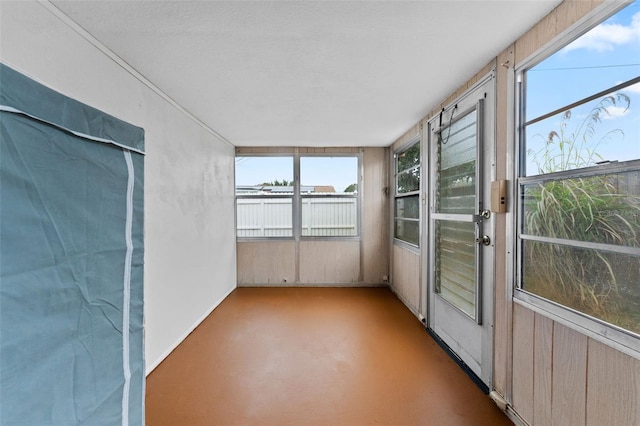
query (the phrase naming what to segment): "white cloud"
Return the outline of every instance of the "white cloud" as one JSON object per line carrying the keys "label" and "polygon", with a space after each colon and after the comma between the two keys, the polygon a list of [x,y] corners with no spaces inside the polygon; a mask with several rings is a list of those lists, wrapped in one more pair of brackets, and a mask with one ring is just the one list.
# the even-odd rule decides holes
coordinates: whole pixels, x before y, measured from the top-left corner
{"label": "white cloud", "polygon": [[626,93],[628,92],[636,94],[640,94],[640,83],[636,83],[636,84],[629,86],[621,90],[622,93]]}
{"label": "white cloud", "polygon": [[591,30],[587,33],[570,44],[563,49],[566,52],[573,50],[582,49],[594,50],[600,52],[614,50],[616,46],[634,42],[640,42],[640,12],[635,14],[632,18],[631,24],[628,26],[617,24],[601,24]]}
{"label": "white cloud", "polygon": [[622,117],[628,114],[629,113],[629,109],[624,107],[614,106],[608,106],[610,107],[606,107],[606,109],[607,113],[603,114],[600,115],[601,118],[605,120],[611,120]]}

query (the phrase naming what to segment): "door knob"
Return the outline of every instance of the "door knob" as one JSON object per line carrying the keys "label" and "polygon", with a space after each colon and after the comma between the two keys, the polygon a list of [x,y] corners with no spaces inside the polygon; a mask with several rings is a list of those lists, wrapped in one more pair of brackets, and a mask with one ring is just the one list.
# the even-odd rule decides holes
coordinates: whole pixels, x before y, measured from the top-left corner
{"label": "door knob", "polygon": [[491,244],[491,240],[489,236],[485,235],[481,236],[483,237],[476,238],[476,242],[483,245],[488,246]]}

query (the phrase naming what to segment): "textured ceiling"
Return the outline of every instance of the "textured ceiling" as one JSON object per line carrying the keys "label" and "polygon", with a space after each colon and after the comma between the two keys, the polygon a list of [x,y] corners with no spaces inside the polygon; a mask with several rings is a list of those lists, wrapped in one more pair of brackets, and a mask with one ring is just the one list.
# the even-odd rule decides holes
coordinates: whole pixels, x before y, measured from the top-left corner
{"label": "textured ceiling", "polygon": [[237,146],[387,146],[425,115],[428,111],[555,7],[560,0],[448,1],[258,1],[53,1],[54,5],[199,119]]}

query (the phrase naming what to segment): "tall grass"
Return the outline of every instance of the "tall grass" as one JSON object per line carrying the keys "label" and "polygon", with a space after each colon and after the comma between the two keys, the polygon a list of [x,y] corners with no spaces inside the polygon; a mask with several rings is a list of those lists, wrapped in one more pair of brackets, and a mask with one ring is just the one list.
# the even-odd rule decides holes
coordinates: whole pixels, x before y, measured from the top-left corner
{"label": "tall grass", "polygon": [[[632,256],[591,249],[585,249],[559,244],[525,241],[523,245],[525,262],[523,287],[529,291],[587,314],[640,333],[640,258]],[[640,186],[640,172],[628,172],[623,174],[605,174],[582,178],[562,179],[525,187],[523,230],[526,234],[585,242],[591,242],[634,247],[640,247],[640,193],[637,188],[629,192],[629,187]],[[602,159],[597,150],[598,146],[620,130],[611,131],[595,141],[596,127],[609,107],[622,103],[629,107],[630,99],[621,93],[604,98],[570,133],[567,128],[571,120],[571,110],[564,112],[559,129],[549,132],[545,145],[539,152],[528,152],[541,173],[549,173],[591,166]]]}

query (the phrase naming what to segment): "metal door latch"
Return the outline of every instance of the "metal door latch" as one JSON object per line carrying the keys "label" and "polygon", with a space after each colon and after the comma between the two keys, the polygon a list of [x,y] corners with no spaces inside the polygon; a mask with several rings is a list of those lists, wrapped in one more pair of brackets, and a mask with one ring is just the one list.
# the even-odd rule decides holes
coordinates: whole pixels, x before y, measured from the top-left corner
{"label": "metal door latch", "polygon": [[489,210],[482,210],[480,214],[484,219],[489,219],[491,215],[491,211]]}
{"label": "metal door latch", "polygon": [[486,235],[481,236],[483,237],[476,238],[476,242],[480,244],[482,244],[486,246],[489,246],[491,243],[490,237]]}

